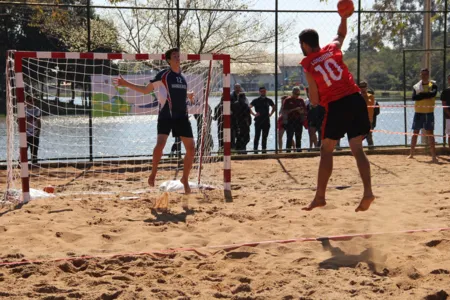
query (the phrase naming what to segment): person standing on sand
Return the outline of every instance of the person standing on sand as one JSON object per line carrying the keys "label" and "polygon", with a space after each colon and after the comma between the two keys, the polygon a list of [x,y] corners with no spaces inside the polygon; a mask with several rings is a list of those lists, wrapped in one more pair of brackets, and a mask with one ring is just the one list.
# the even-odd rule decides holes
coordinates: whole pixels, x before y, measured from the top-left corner
{"label": "person standing on sand", "polygon": [[184,185],[185,193],[188,195],[191,191],[188,180],[191,168],[194,160],[195,148],[191,124],[188,116],[186,99],[188,98],[193,104],[193,92],[187,92],[187,81],[181,72],[180,63],[180,52],[178,48],[169,49],[165,54],[165,58],[170,67],[161,71],[146,85],[137,85],[127,81],[121,77],[113,79],[114,85],[127,87],[135,91],[145,94],[149,93],[156,89],[159,89],[158,101],[160,102],[160,108],[158,116],[157,133],[157,143],[153,151],[152,170],[148,180],[149,185],[153,187],[155,183],[158,165],[163,153],[168,137],[171,132],[173,137],[179,137],[183,143],[186,150],[186,154],[184,158],[184,167],[182,177],[180,181]]}
{"label": "person standing on sand", "polygon": [[[365,81],[361,81],[359,84],[359,88],[361,89],[361,93],[366,103],[368,109],[368,113],[369,119],[371,126],[371,130],[375,129],[374,128],[374,117],[375,107],[374,109],[375,103],[376,105],[375,99],[373,94],[368,92],[368,83]],[[367,140],[368,146],[370,150],[374,149],[374,145],[372,132],[370,131],[367,136]]]}
{"label": "person standing on sand", "polygon": [[326,112],[322,130],[322,142],[316,194],[313,200],[304,210],[309,211],[326,205],[325,197],[327,185],[333,169],[333,152],[338,140],[347,134],[352,153],[356,160],[364,188],[364,193],[359,205],[354,211],[367,211],[375,198],[372,192],[370,164],[363,150],[363,140],[370,131],[371,126],[368,115],[367,106],[358,86],[354,82],[352,75],[343,61],[342,46],[347,33],[347,17],[341,17],[337,35],[332,42],[323,48],[319,47],[319,35],[314,29],[304,29],[299,36],[300,46],[305,57],[301,62],[304,69],[309,88],[310,101],[314,105],[320,104],[325,108]]}
{"label": "person standing on sand", "polygon": [[408,157],[410,159],[414,158],[415,150],[419,133],[422,128],[425,132],[429,141],[431,155],[433,163],[438,163],[435,147],[434,128],[435,123],[434,116],[435,99],[438,88],[435,82],[430,80],[429,70],[425,68],[420,71],[421,80],[417,84],[413,86],[413,93],[412,100],[415,101],[415,111],[412,128],[414,136],[412,136],[410,154]]}

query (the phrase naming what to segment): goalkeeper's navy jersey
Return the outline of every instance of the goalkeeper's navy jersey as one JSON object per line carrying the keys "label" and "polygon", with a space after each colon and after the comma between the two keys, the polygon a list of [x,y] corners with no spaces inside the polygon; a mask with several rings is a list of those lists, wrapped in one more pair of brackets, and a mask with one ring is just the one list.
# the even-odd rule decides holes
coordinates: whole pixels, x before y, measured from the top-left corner
{"label": "goalkeeper's navy jersey", "polygon": [[187,83],[185,77],[180,73],[173,72],[170,68],[159,72],[151,81],[153,84],[160,104],[159,119],[177,119],[187,116]]}

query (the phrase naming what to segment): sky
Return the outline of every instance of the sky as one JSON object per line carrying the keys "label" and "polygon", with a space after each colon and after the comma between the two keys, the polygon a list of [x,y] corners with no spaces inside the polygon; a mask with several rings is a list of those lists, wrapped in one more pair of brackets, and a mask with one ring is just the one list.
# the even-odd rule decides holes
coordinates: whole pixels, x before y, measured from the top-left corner
{"label": "sky", "polygon": [[[320,44],[324,45],[331,41],[336,34],[340,19],[338,13],[292,13],[279,13],[279,24],[286,22],[292,22],[293,24],[290,28],[292,35],[289,33],[286,41],[280,41],[278,47],[278,52],[287,54],[290,53],[297,53],[300,51],[298,43],[298,35],[300,31],[306,28],[313,28],[318,31],[320,38]],[[338,0],[329,0],[322,2],[319,0],[279,0],[279,10],[336,10]],[[356,13],[348,20],[348,34],[343,49],[347,49],[350,39],[356,35],[356,29],[357,15]],[[275,0],[249,0],[255,3],[249,7],[253,9],[260,9],[275,10]],[[261,17],[267,23],[274,23],[274,13],[263,13]],[[363,9],[369,9],[372,7],[374,0],[363,0]],[[93,0],[93,5],[110,5],[108,0]],[[275,44],[268,46],[267,50],[270,54],[274,52]],[[253,17],[254,13],[242,14],[246,17]],[[357,6],[357,1],[354,2]]]}

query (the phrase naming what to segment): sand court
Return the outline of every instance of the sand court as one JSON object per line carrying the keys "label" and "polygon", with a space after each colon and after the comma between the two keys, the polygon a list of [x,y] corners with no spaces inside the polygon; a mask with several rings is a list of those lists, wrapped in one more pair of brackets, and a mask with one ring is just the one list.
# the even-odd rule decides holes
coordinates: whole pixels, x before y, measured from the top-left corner
{"label": "sand court", "polygon": [[[35,259],[45,263],[0,265],[0,295],[12,299],[36,298],[45,299],[346,299],[423,299],[427,297],[443,297],[450,292],[450,231],[439,231],[374,235],[370,238],[356,237],[348,241],[327,239],[287,243],[270,243],[227,249],[215,246],[278,240],[309,238],[366,233],[386,233],[418,229],[450,228],[450,191],[447,180],[450,157],[442,156],[438,165],[428,163],[429,158],[419,155],[414,161],[400,155],[371,155],[372,180],[376,199],[368,212],[354,213],[362,194],[362,186],[354,159],[348,155],[335,157],[333,174],[330,180],[326,206],[310,212],[301,211],[313,198],[319,157],[312,157],[233,161],[233,203],[225,203],[221,193],[214,191],[195,192],[189,196],[174,192],[168,192],[168,211],[154,210],[155,201],[164,193],[146,188],[147,173],[132,173],[133,180],[125,181],[122,193],[107,193],[115,187],[114,178],[85,178],[71,181],[70,191],[55,192],[55,197],[32,201],[19,210],[10,211],[4,207],[0,212],[0,261],[4,263]],[[161,171],[156,184],[172,177],[169,171]],[[53,176],[54,185],[68,180]],[[194,248],[199,251],[182,251],[177,248]]]}

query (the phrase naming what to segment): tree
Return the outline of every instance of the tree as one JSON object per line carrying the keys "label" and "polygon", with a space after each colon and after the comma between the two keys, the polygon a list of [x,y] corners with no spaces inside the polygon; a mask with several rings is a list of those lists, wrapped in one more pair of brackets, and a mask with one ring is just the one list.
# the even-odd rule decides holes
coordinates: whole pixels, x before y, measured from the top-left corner
{"label": "tree", "polygon": [[[59,41],[59,46],[73,52],[84,52],[88,51],[87,44],[88,46],[87,18],[86,9],[81,9],[63,8],[55,7],[49,10],[43,10],[38,7],[33,14],[32,19],[31,26],[39,28],[40,32]],[[90,21],[91,31],[90,37],[91,43],[91,47],[90,51],[95,52],[120,52],[121,48],[118,42],[118,33],[112,22],[103,20],[91,10],[91,17]],[[80,4],[85,4],[86,0],[82,0]]]}
{"label": "tree", "polygon": [[[131,10],[125,12],[118,10],[112,18],[119,29],[119,34],[128,45],[130,51],[160,52],[166,49],[177,46],[177,26],[180,26],[180,45],[183,51],[194,53],[230,53],[233,60],[243,62],[257,62],[267,58],[265,51],[268,45],[274,42],[275,32],[271,22],[268,25],[262,13],[249,13],[222,11],[229,9],[244,9],[251,5],[240,0],[187,0],[180,4],[181,8],[178,25],[176,9],[156,11],[154,10],[135,12]],[[291,23],[281,25],[278,33],[280,38],[284,37]],[[148,0],[145,5],[152,7],[161,7],[161,0]],[[176,7],[176,0],[163,0],[164,7]],[[136,5],[138,0],[124,0],[123,2]],[[197,9],[189,11],[182,8]]]}
{"label": "tree", "polygon": [[[424,1],[420,0],[375,0],[372,9],[379,12],[371,14],[364,14],[363,24],[372,35],[376,44],[383,40],[388,40],[395,48],[414,47],[418,47],[422,45],[423,37],[423,13],[419,12],[424,10]],[[443,20],[442,16],[437,14],[433,14],[433,26],[432,31],[434,32],[441,27]],[[432,0],[432,10],[443,10],[443,4],[445,0]],[[395,13],[396,10],[411,11],[407,13]]]}
{"label": "tree", "polygon": [[[0,36],[0,68],[5,71],[6,49],[41,51],[74,51],[83,52],[87,51],[88,38],[87,33],[87,16],[85,8],[62,7],[18,6],[13,5],[9,6],[3,5],[0,9],[0,14],[4,18],[0,22],[0,31],[5,34]],[[72,93],[72,100],[75,95],[75,82],[81,82],[86,83],[90,81],[89,75],[95,73],[101,74],[103,69],[97,65],[109,66],[112,62],[62,60],[50,60],[46,61],[38,61],[33,64],[24,65],[24,72],[32,81],[45,82],[47,74],[57,80],[57,86],[60,86],[62,80],[71,81]],[[122,51],[118,41],[117,31],[111,23],[102,19],[91,9],[91,50],[99,52],[111,52]],[[86,0],[77,1],[69,0],[62,0],[61,4],[87,4]],[[44,2],[54,3],[49,0],[39,0]],[[59,69],[56,73],[50,70]],[[88,89],[87,85],[82,88]]]}
{"label": "tree", "polygon": [[384,45],[382,41],[378,41],[374,35],[373,33],[363,33],[359,36],[356,36],[351,39],[349,43],[349,46],[346,52],[355,53],[357,52],[358,48],[358,38],[360,41],[360,50],[361,52],[370,53],[375,53],[385,46]]}
{"label": "tree", "polygon": [[[403,90],[403,49],[423,49],[423,34],[424,16],[422,12],[425,4],[420,0],[375,0],[372,10],[379,12],[363,14],[363,23],[364,33],[360,36],[361,56],[361,78],[369,81],[369,85],[379,89]],[[406,52],[406,85],[408,90],[417,80],[424,52]],[[443,48],[443,14],[432,13],[432,48]],[[433,52],[431,56],[432,60],[431,77],[440,84],[443,78],[442,52]],[[346,63],[356,61],[358,36],[350,41],[349,49],[345,52]],[[443,0],[434,0],[432,6],[432,10],[443,10]],[[398,13],[397,10],[411,11],[407,13]]]}

